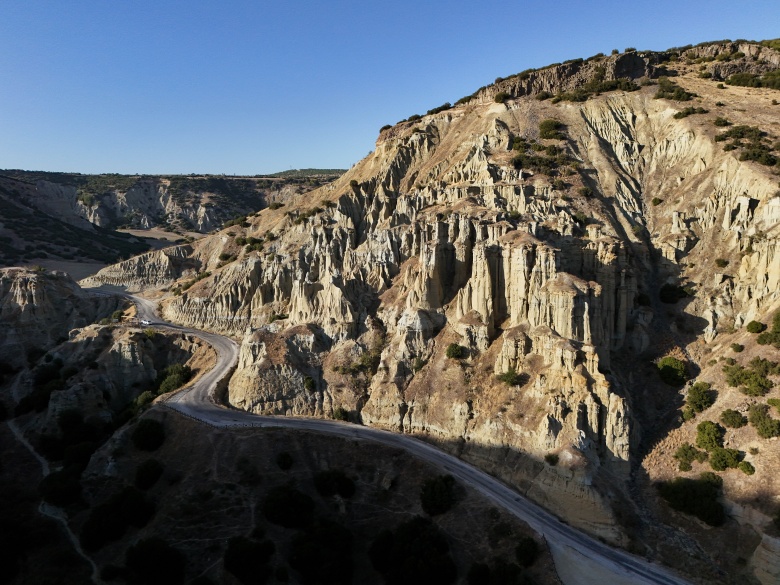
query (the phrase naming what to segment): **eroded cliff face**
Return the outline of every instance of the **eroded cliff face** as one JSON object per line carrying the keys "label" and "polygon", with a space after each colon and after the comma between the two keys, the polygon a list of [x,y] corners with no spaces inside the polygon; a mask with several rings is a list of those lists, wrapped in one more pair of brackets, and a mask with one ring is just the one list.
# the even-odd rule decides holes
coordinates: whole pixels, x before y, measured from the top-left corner
{"label": "eroded cliff face", "polygon": [[[634,366],[689,343],[692,331],[707,345],[726,329],[767,313],[778,304],[780,268],[775,227],[780,214],[776,176],[715,141],[714,117],[727,114],[733,124],[777,125],[778,110],[768,109],[768,94],[746,88],[717,89],[715,83],[684,72],[675,82],[694,93],[709,113],[674,118],[684,104],[654,97],[657,87],[609,92],[582,102],[536,100],[530,93],[576,88],[596,65],[603,68],[603,79],[650,77],[660,74],[661,58],[630,54],[583,65],[565,65],[487,87],[464,105],[382,131],[374,151],[340,179],[291,206],[258,214],[247,228],[233,227],[196,244],[185,254],[192,265],[177,272],[141,274],[128,262],[96,276],[97,280],[169,287],[188,282],[182,293],[163,302],[163,315],[174,321],[243,338],[240,362],[229,388],[229,403],[255,412],[347,418],[398,431],[420,434],[496,473],[581,526],[617,542],[622,540],[605,499],[619,493],[637,465],[644,425],[653,420],[642,400],[656,382],[636,380]],[[695,284],[695,296],[674,310],[657,300],[660,287]],[[562,123],[563,139],[541,139],[539,123],[548,118]],[[715,263],[718,257],[736,258],[726,272]],[[502,103],[492,101],[500,90],[515,96]]]}
{"label": "eroded cliff face", "polygon": [[0,330],[0,360],[15,368],[25,366],[29,350],[43,351],[67,339],[70,331],[76,328],[84,327],[108,315],[119,306],[116,298],[92,294],[81,289],[66,273],[28,270],[20,268],[0,269],[0,321],[4,325]]}

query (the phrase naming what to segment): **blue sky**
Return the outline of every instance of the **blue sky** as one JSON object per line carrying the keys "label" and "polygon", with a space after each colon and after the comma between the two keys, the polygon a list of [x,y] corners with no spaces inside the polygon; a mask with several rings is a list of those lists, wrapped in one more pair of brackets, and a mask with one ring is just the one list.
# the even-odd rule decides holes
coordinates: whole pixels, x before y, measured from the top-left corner
{"label": "blue sky", "polygon": [[780,37],[780,9],[776,1],[545,1],[351,1],[127,0],[1,0],[0,5],[0,168],[81,172],[257,174],[304,167],[347,168],[371,151],[380,127],[464,96],[495,79],[532,67],[627,47],[662,50],[672,46],[726,38],[766,39]]}

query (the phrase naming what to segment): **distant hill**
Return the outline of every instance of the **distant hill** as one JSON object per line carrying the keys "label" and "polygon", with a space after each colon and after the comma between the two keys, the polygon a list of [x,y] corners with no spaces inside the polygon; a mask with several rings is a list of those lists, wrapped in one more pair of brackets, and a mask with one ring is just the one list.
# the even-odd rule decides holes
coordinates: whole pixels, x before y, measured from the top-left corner
{"label": "distant hill", "polygon": [[278,172],[264,176],[283,178],[297,178],[320,177],[326,176],[336,178],[347,171],[344,169],[293,169],[286,171]]}

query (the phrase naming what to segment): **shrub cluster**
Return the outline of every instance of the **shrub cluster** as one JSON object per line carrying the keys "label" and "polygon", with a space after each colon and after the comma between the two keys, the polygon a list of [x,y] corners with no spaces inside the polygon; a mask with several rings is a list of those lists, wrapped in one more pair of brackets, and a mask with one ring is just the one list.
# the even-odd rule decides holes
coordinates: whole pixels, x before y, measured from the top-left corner
{"label": "shrub cluster", "polygon": [[385,530],[378,535],[369,548],[369,557],[373,566],[384,578],[386,583],[398,584],[403,583],[428,583],[440,585],[447,585],[457,580],[457,568],[449,553],[449,546],[445,537],[431,520],[420,517],[416,517],[401,524],[393,530]]}
{"label": "shrub cluster", "polygon": [[673,457],[679,461],[679,471],[690,471],[692,468],[692,462],[697,461],[701,463],[707,460],[708,454],[706,451],[701,451],[697,449],[689,443],[685,443],[678,448]]}
{"label": "shrub cluster", "polygon": [[137,423],[131,435],[131,439],[136,448],[145,451],[153,451],[157,449],[164,443],[165,437],[164,427],[162,423],[154,419],[144,418]]}
{"label": "shrub cluster", "polygon": [[673,82],[667,77],[660,77],[658,80],[658,89],[655,95],[655,99],[667,99],[677,101],[690,101],[693,97],[697,97],[696,93],[691,93],[686,91],[677,84]]}
{"label": "shrub cluster", "polygon": [[235,576],[242,585],[254,585],[258,583],[265,583],[271,575],[271,570],[269,562],[275,551],[275,544],[270,540],[259,541],[253,538],[239,536],[230,539],[223,559],[225,570]]}
{"label": "shrub cluster", "polygon": [[710,421],[704,421],[697,426],[696,446],[710,452],[717,448],[723,447],[723,437],[726,430],[718,424]]}
{"label": "shrub cluster", "polygon": [[663,303],[670,304],[675,304],[680,300],[692,296],[691,292],[686,288],[677,285],[665,284],[661,288],[659,294],[660,299]]}
{"label": "shrub cluster", "polygon": [[561,140],[565,138],[564,130],[565,126],[562,122],[552,119],[544,119],[539,125],[540,138],[545,139],[552,139]]}
{"label": "shrub cluster", "polygon": [[662,381],[671,386],[680,386],[687,380],[687,373],[685,364],[680,360],[671,356],[667,356],[660,359],[657,364],[659,375]]}
{"label": "shrub cluster", "polygon": [[661,483],[658,487],[660,494],[673,509],[695,516],[711,526],[721,526],[725,520],[725,513],[722,505],[718,500],[722,485],[722,479],[710,471],[701,474],[699,479],[692,479],[679,477],[669,482]]}
{"label": "shrub cluster", "polygon": [[746,329],[749,333],[757,334],[762,332],[766,330],[766,325],[758,321],[752,320],[747,324]]}
{"label": "shrub cluster", "polygon": [[732,428],[739,428],[745,426],[747,423],[747,418],[737,411],[732,409],[725,409],[721,414],[720,421],[726,426]]}
{"label": "shrub cluster", "polygon": [[355,492],[355,482],[350,478],[340,469],[333,469],[319,472],[314,476],[314,483],[317,490],[320,495],[327,497],[338,495],[343,498],[351,498]]}
{"label": "shrub cluster", "polygon": [[775,89],[780,89],[780,69],[776,69],[766,73],[762,76],[750,73],[737,73],[732,75],[726,80],[726,84],[734,86],[755,87],[759,87]]}
{"label": "shrub cluster", "polygon": [[770,143],[767,133],[756,127],[744,125],[737,125],[722,133],[715,136],[715,140],[719,142],[731,140],[724,146],[724,150],[729,151],[739,148],[743,149],[738,158],[742,161],[754,161],[766,166],[778,165],[778,156],[773,153],[778,147],[778,143]]}
{"label": "shrub cluster", "polygon": [[505,372],[496,376],[498,380],[510,386],[518,386],[523,384],[527,380],[527,376],[521,373],[516,372],[513,367]]}
{"label": "shrub cluster", "polygon": [[780,374],[780,364],[758,357],[754,357],[749,363],[748,369],[738,364],[723,366],[723,371],[726,375],[726,380],[730,387],[740,387],[740,391],[745,394],[751,396],[763,396],[775,385],[772,381],[768,379],[768,375],[776,375]]}
{"label": "shrub cluster", "polygon": [[705,114],[710,112],[704,108],[700,107],[687,107],[679,112],[675,113],[673,117],[676,119],[682,119],[695,114]]}
{"label": "shrub cluster", "polygon": [[767,331],[761,332],[756,339],[756,342],[761,345],[772,345],[775,347],[780,349],[780,311],[774,316],[771,330]]}
{"label": "shrub cluster", "polygon": [[687,405],[691,407],[696,413],[702,412],[711,406],[714,402],[713,392],[711,390],[711,384],[706,382],[696,382],[689,390],[686,400]]}
{"label": "shrub cluster", "polygon": [[133,487],[127,487],[91,510],[82,528],[80,540],[84,549],[91,552],[98,550],[107,544],[123,537],[129,527],[143,528],[155,514],[155,505],[140,491]]}
{"label": "shrub cluster", "polygon": [[432,516],[442,514],[446,512],[452,507],[455,502],[455,497],[454,493],[455,481],[451,475],[442,475],[428,480],[423,484],[420,495],[422,508],[428,515]]}
{"label": "shrub cluster", "polygon": [[780,436],[780,421],[772,418],[769,413],[769,406],[765,404],[757,404],[750,407],[748,414],[748,420],[755,429],[761,438],[770,438]]}
{"label": "shrub cluster", "polygon": [[288,560],[291,568],[301,574],[303,584],[318,585],[350,585],[353,581],[352,571],[353,539],[351,531],[340,524],[327,520],[318,520],[294,536],[291,541]]}
{"label": "shrub cluster", "polygon": [[183,554],[162,539],[155,537],[141,540],[127,550],[126,557],[126,566],[131,577],[131,582],[152,585],[178,585],[184,582],[186,559]]}
{"label": "shrub cluster", "polygon": [[447,358],[454,359],[463,359],[466,355],[466,348],[460,345],[455,343],[450,343],[446,349],[445,354]]}

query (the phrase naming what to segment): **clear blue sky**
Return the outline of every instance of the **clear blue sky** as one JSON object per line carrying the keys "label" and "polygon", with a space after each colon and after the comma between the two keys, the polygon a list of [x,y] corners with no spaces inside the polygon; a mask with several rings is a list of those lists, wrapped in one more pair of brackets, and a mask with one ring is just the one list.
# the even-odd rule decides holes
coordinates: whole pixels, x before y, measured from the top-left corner
{"label": "clear blue sky", "polygon": [[379,127],[458,99],[492,80],[532,67],[627,47],[657,49],[726,38],[766,39],[780,37],[780,6],[776,0],[643,1],[469,1],[409,0],[253,1],[225,0],[0,0],[0,168],[83,172],[256,174],[303,167],[348,168],[373,149]]}

